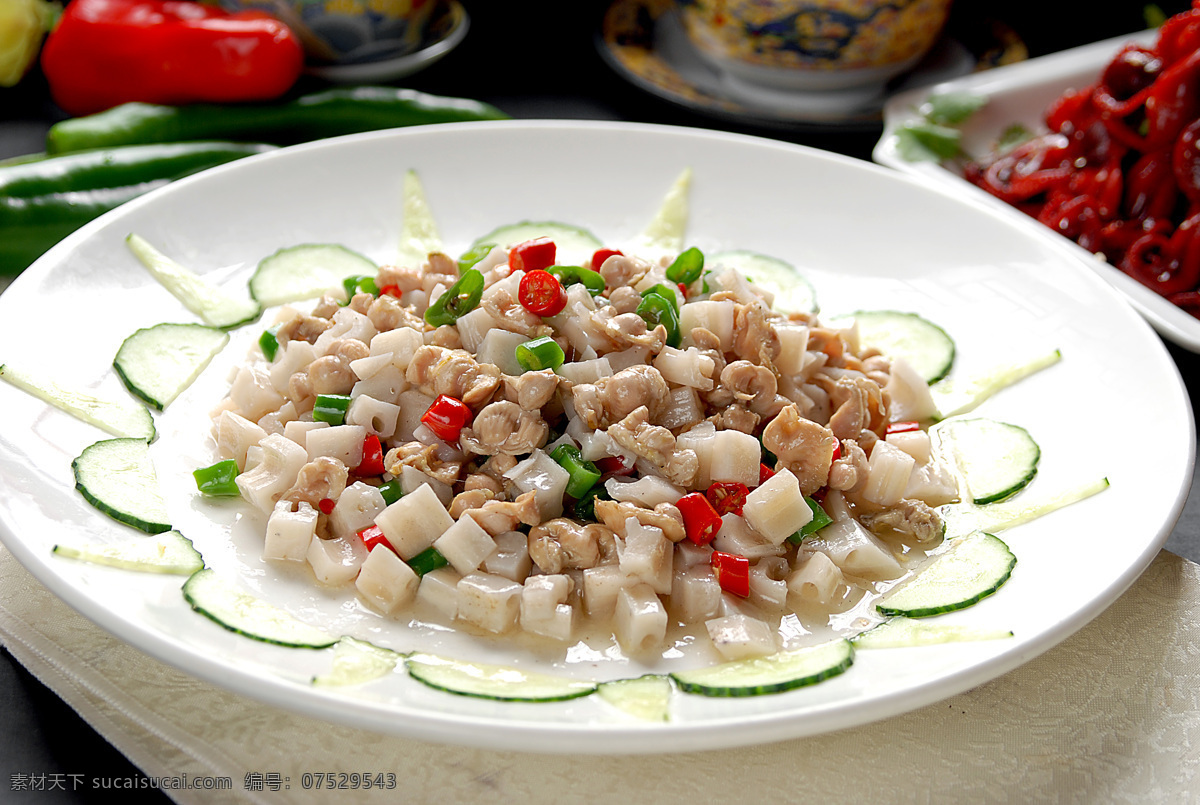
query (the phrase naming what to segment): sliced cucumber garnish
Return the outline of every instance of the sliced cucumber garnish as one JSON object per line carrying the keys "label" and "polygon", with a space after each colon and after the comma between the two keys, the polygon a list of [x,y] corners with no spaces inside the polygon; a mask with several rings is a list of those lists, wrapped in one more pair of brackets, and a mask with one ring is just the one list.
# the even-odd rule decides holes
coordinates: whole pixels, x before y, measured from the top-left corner
{"label": "sliced cucumber garnish", "polygon": [[948,375],[954,361],[956,350],[955,343],[942,328],[915,313],[885,310],[881,311],[861,311],[830,321],[838,326],[849,325],[851,319],[857,322],[860,344],[876,348],[885,356],[902,358],[931,385]]}
{"label": "sliced cucumber garnish", "polygon": [[304,244],[282,249],[260,262],[249,282],[251,296],[265,307],[318,297],[329,290],[340,286],[347,277],[362,275],[375,276],[379,268],[372,260],[343,246],[335,244]]}
{"label": "sliced cucumber garnish", "polygon": [[669,704],[673,688],[669,677],[659,675],[649,674],[644,676],[628,679],[623,679],[600,683],[596,689],[600,698],[617,708],[644,721],[663,722],[669,720]]}
{"label": "sliced cucumber garnish", "polygon": [[934,558],[911,579],[884,594],[876,604],[877,611],[884,615],[900,615],[912,618],[928,617],[966,608],[995,593],[1009,578],[1017,560],[1005,543],[993,535],[979,530],[968,535],[950,541],[948,549]]}
{"label": "sliced cucumber garnish", "polygon": [[164,323],[138,330],[123,342],[114,360],[114,367],[128,389],[135,395],[159,410],[163,410],[189,386],[230,339],[224,330],[204,325]]}
{"label": "sliced cucumber garnish", "polygon": [[1105,477],[1066,490],[1048,497],[1028,498],[1027,493],[1019,498],[980,506],[960,503],[947,504],[937,509],[945,524],[948,538],[980,530],[992,533],[1005,530],[1036,519],[1064,507],[1092,496],[1108,488],[1109,482]]}
{"label": "sliced cucumber garnish", "polygon": [[778,693],[797,688],[812,685],[842,673],[852,665],[854,653],[853,645],[843,638],[816,646],[781,652],[764,657],[735,661],[695,670],[671,673],[672,677],[682,691],[714,697],[740,697]]}
{"label": "sliced cucumber garnish", "polygon": [[710,256],[706,262],[711,268],[720,265],[735,269],[756,284],[762,286],[774,294],[774,308],[783,312],[800,312],[813,313],[818,310],[815,289],[807,279],[803,277],[793,265],[780,259],[748,250],[733,250],[716,253]]}
{"label": "sliced cucumber garnish", "polygon": [[938,411],[938,417],[943,419],[969,412],[997,392],[1028,376],[1059,362],[1062,356],[1058,349],[1025,360],[1007,363],[963,379],[946,378],[933,385],[930,390]]}
{"label": "sliced cucumber garnish", "polygon": [[150,456],[148,443],[143,439],[119,438],[95,443],[86,448],[72,463],[76,487],[88,502],[112,518],[151,534],[157,534],[171,529],[169,518]]}
{"label": "sliced cucumber garnish", "polygon": [[382,677],[394,671],[403,655],[396,652],[352,637],[344,636],[338,642],[334,650],[332,668],[329,673],[316,676],[312,679],[313,686],[338,687],[360,685]]}
{"label": "sliced cucumber garnish", "polygon": [[0,368],[0,378],[79,419],[102,429],[114,436],[135,438],[149,441],[155,438],[156,432],[152,414],[144,405],[127,400],[115,400],[99,398],[87,392],[68,388],[41,374],[3,364]]}
{"label": "sliced cucumber garnish", "polygon": [[193,574],[182,586],[184,597],[195,611],[207,617],[228,630],[259,641],[290,647],[318,649],[333,645],[338,639],[321,630],[303,623],[285,611],[234,587],[211,569],[203,569]]}
{"label": "sliced cucumber garnish", "polygon": [[248,298],[235,298],[164,254],[138,235],[132,233],[125,239],[129,249],[160,283],[186,307],[210,326],[229,329],[253,320],[260,315],[262,308],[256,301]]}
{"label": "sliced cucumber garnish", "polygon": [[403,204],[398,259],[400,264],[418,268],[425,263],[430,253],[441,251],[443,247],[440,235],[419,178],[413,169],[405,173],[403,188]]}
{"label": "sliced cucumber garnish", "polygon": [[412,677],[431,687],[456,694],[494,700],[538,702],[567,700],[586,696],[596,691],[596,684],[497,665],[460,661],[423,653],[410,656],[406,659],[406,668]]}
{"label": "sliced cucumber garnish", "polygon": [[949,455],[966,483],[973,503],[980,505],[992,503],[1008,498],[1023,488],[1035,477],[1040,457],[1040,448],[1025,429],[1015,425],[986,418],[946,419],[931,429],[944,448],[949,448]]}
{"label": "sliced cucumber garnish", "polygon": [[901,648],[959,642],[970,642],[1003,639],[1014,636],[1012,631],[982,628],[961,625],[935,623],[904,617],[894,617],[854,637],[852,641],[857,648],[875,649],[880,648]]}
{"label": "sliced cucumber garnish", "polygon": [[570,265],[590,265],[590,258],[595,251],[603,246],[600,240],[588,230],[574,225],[552,221],[525,221],[499,227],[475,240],[471,248],[491,243],[507,248],[532,239],[544,237],[552,239],[556,246],[556,260],[559,264]]}
{"label": "sliced cucumber garnish", "polygon": [[689,196],[692,172],[689,166],[680,173],[663,199],[655,215],[640,235],[638,240],[642,246],[676,252],[684,249],[686,229],[689,217]]}
{"label": "sliced cucumber garnish", "polygon": [[151,537],[111,544],[56,544],[51,551],[57,556],[129,570],[141,572],[182,575],[190,575],[204,567],[203,558],[190,541],[177,531],[169,530]]}

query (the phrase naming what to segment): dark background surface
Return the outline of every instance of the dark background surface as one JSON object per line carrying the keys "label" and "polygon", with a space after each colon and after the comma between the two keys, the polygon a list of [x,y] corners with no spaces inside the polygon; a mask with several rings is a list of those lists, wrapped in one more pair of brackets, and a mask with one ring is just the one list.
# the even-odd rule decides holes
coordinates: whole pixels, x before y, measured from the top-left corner
{"label": "dark background surface", "polygon": [[[396,84],[439,94],[477,98],[493,103],[514,118],[604,119],[701,127],[765,136],[868,159],[881,130],[837,131],[762,129],[698,115],[636,89],[608,67],[597,51],[595,40],[607,1],[501,3],[493,0],[462,0],[472,18],[468,37],[454,52],[427,70]],[[0,802],[99,803],[106,793],[83,789],[20,793],[9,790],[13,775],[84,775],[89,778],[136,775],[136,770],[59,699],[34,679],[6,651],[0,651]],[[958,0],[947,32],[961,41],[977,35],[995,20],[1011,28],[1025,44],[1032,57],[1145,28],[1142,2],[994,0]],[[0,89],[0,158],[41,151],[47,126],[65,116],[50,102],[43,78],[35,71],[14,89]],[[1200,562],[1200,497],[1194,480],[1191,498],[1167,545],[1171,551]],[[1169,345],[1193,400],[1200,399],[1200,357]],[[122,793],[121,801],[134,805],[170,802],[154,790]],[[1169,15],[1188,6],[1185,2],[1160,2],[1159,7]],[[297,89],[315,89],[321,85],[309,81]]]}

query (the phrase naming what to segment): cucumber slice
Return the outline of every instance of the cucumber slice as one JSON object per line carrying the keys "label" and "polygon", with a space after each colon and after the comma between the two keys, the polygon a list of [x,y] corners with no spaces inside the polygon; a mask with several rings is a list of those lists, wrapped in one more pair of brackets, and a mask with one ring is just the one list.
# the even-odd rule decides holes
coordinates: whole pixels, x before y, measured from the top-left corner
{"label": "cucumber slice", "polygon": [[379,267],[371,260],[343,246],[335,244],[305,244],[282,249],[261,260],[249,282],[251,296],[263,306],[271,306],[318,297],[330,290],[339,287],[345,278],[359,275],[376,276]]}
{"label": "cucumber slice", "polygon": [[499,227],[475,240],[472,249],[491,242],[505,248],[536,238],[547,237],[556,243],[556,263],[566,265],[590,265],[590,258],[595,251],[603,246],[602,242],[588,230],[574,225],[552,221],[525,221]]}
{"label": "cucumber slice", "polygon": [[1059,509],[1097,494],[1110,486],[1107,478],[1101,478],[1080,485],[1049,497],[1038,499],[1027,499],[1025,494],[1015,500],[1006,500],[979,507],[968,504],[947,504],[938,508],[938,512],[946,526],[947,537],[960,536],[979,529],[993,534],[1036,519]]}
{"label": "cucumber slice", "polygon": [[792,264],[777,258],[747,250],[732,250],[717,253],[707,258],[710,266],[722,265],[735,269],[756,284],[764,287],[775,295],[774,308],[783,312],[796,312],[815,313],[818,309],[815,288]]}
{"label": "cucumber slice", "polygon": [[69,388],[46,376],[6,364],[0,364],[0,378],[48,403],[80,420],[96,426],[117,437],[126,437],[151,441],[157,436],[152,413],[144,405],[126,400],[114,400],[97,397],[87,392]]}
{"label": "cucumber slice", "polygon": [[689,217],[689,198],[692,170],[689,166],[679,174],[663,199],[655,215],[642,232],[638,239],[639,244],[646,247],[678,252],[684,250],[686,229]]}
{"label": "cucumber slice", "polygon": [[944,420],[931,428],[944,452],[948,448],[949,455],[966,484],[973,502],[978,505],[993,503],[1009,497],[1022,489],[1035,477],[1040,457],[1040,448],[1025,429],[1015,425],[986,418],[969,418]]}
{"label": "cucumber slice", "polygon": [[942,328],[915,313],[884,310],[880,311],[859,311],[844,317],[838,317],[830,322],[834,326],[845,327],[857,321],[860,343],[865,346],[874,347],[887,356],[904,358],[929,384],[936,383],[948,374],[954,362],[956,350],[955,343]]}
{"label": "cucumber slice", "polygon": [[197,377],[229,340],[228,334],[223,330],[205,325],[164,323],[138,330],[123,342],[114,360],[114,367],[129,391],[158,410],[162,410],[182,393]]}
{"label": "cucumber slice", "polygon": [[1009,578],[1016,563],[1016,558],[1005,543],[995,536],[982,531],[978,531],[950,541],[948,550],[938,555],[911,579],[884,594],[876,604],[877,611],[885,616],[900,615],[912,618],[928,617],[966,608],[995,593]]}
{"label": "cucumber slice", "polygon": [[947,377],[930,388],[938,412],[937,417],[943,419],[970,412],[995,393],[1033,374],[1059,362],[1062,356],[1058,349],[1020,361],[1006,363],[962,380]]}
{"label": "cucumber slice", "polygon": [[149,453],[149,444],[143,439],[119,438],[97,442],[87,447],[72,463],[76,489],[97,509],[116,520],[151,534],[155,534],[170,530],[169,518]]}
{"label": "cucumber slice", "polygon": [[684,692],[714,697],[740,697],[778,693],[814,684],[843,673],[853,664],[854,648],[848,640],[838,639],[820,645],[778,653],[764,657],[730,662],[706,668],[682,672],[672,672],[671,677]]}
{"label": "cucumber slice", "polygon": [[668,676],[648,674],[637,678],[623,679],[600,683],[597,688],[600,698],[628,714],[645,721],[664,722],[669,720],[669,704],[673,687]]}
{"label": "cucumber slice", "polygon": [[376,646],[368,642],[345,636],[338,641],[334,651],[332,669],[328,674],[313,676],[312,685],[323,687],[340,687],[364,684],[393,672],[403,655],[391,650]]}
{"label": "cucumber slice", "polygon": [[86,562],[140,572],[157,573],[189,576],[204,567],[203,558],[190,541],[177,531],[170,530],[149,538],[145,538],[113,544],[56,544],[51,551],[54,555]]}
{"label": "cucumber slice", "polygon": [[262,307],[254,300],[235,298],[224,291],[165,255],[140,236],[131,233],[125,240],[128,248],[161,284],[189,310],[197,315],[208,325],[224,329],[231,329],[254,320],[262,313]]}
{"label": "cucumber slice", "polygon": [[236,588],[210,568],[195,572],[185,583],[182,588],[185,599],[193,609],[228,630],[259,641],[289,647],[317,649],[326,648],[338,642],[338,638],[301,622],[285,611]]}
{"label": "cucumber slice", "polygon": [[537,702],[558,701],[584,697],[596,691],[596,684],[502,666],[454,660],[422,653],[406,658],[406,668],[412,677],[431,687],[456,694],[492,700]]}
{"label": "cucumber slice", "polygon": [[859,649],[900,648],[959,642],[970,642],[1003,639],[1013,637],[1013,631],[957,625],[933,623],[901,616],[892,618],[852,638],[854,645]]}
{"label": "cucumber slice", "polygon": [[430,253],[443,251],[442,241],[420,180],[415,171],[409,169],[404,176],[403,191],[403,206],[398,258],[399,264],[418,268],[426,262]]}

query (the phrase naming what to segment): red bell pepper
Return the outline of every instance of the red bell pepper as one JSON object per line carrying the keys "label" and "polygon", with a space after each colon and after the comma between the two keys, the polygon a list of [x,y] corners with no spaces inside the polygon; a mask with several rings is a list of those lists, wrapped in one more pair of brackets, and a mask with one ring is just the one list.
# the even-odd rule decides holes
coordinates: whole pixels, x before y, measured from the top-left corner
{"label": "red bell pepper", "polygon": [[95,113],[126,102],[145,102],[172,105],[200,102],[225,103],[275,99],[291,88],[301,74],[305,55],[298,36],[282,22],[260,11],[227,12],[219,8],[187,0],[72,0],[43,47],[41,64],[55,102],[72,116]]}

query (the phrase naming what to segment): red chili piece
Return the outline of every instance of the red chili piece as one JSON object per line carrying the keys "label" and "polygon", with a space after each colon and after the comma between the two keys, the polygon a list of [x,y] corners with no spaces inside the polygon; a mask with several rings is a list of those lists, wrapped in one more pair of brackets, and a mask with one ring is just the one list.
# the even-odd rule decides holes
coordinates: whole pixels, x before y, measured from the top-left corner
{"label": "red chili piece", "polygon": [[380,287],[380,295],[389,295],[398,299],[402,297],[402,290],[397,284],[388,284]]}
{"label": "red chili piece", "polygon": [[381,544],[394,552],[395,550],[386,537],[379,526],[373,524],[364,528],[357,532],[358,535],[368,550],[369,551],[377,545]]}
{"label": "red chili piece", "polygon": [[597,459],[593,462],[605,478],[615,476],[627,476],[633,472],[635,465],[633,461],[626,462],[622,458],[613,456],[609,456]]}
{"label": "red chili piece", "polygon": [[591,265],[592,269],[598,271],[603,264],[609,257],[616,256],[623,256],[623,251],[612,249],[603,248],[595,251],[591,259]]}
{"label": "red chili piece", "polygon": [[536,315],[546,317],[557,315],[564,309],[567,301],[567,293],[558,279],[545,270],[537,269],[525,273],[519,284],[518,298],[523,307]]}
{"label": "red chili piece", "polygon": [[697,545],[707,545],[714,539],[722,524],[721,517],[706,497],[699,492],[686,495],[679,499],[676,504],[683,518],[687,538]]}
{"label": "red chili piece", "polygon": [[323,498],[318,503],[318,508],[322,514],[330,515],[336,506],[336,501],[329,498]]}
{"label": "red chili piece", "polygon": [[724,591],[745,598],[749,596],[749,561],[747,557],[718,551],[714,551],[711,558],[711,564],[719,584]]}
{"label": "red chili piece", "polygon": [[764,463],[760,463],[759,484],[761,486],[775,474],[775,471],[773,470]]}
{"label": "red chili piece", "polygon": [[384,464],[384,455],[379,437],[375,434],[370,434],[364,439],[363,448],[363,455],[360,464],[353,470],[354,474],[363,477],[381,475],[385,471]]}
{"label": "red chili piece", "polygon": [[741,516],[749,490],[745,484],[734,482],[715,482],[705,491],[705,496],[718,514],[722,515],[732,513]]}
{"label": "red chili piece", "polygon": [[919,422],[915,421],[902,421],[888,424],[885,433],[886,435],[921,430]]}
{"label": "red chili piece", "polygon": [[430,406],[421,418],[421,422],[427,426],[439,438],[449,443],[454,443],[458,441],[462,429],[470,424],[473,419],[473,415],[469,407],[456,398],[446,395],[440,395]]}
{"label": "red chili piece", "polygon": [[556,257],[556,245],[551,239],[543,237],[526,241],[515,246],[509,252],[508,264],[512,270],[530,271],[547,268],[554,265]]}

